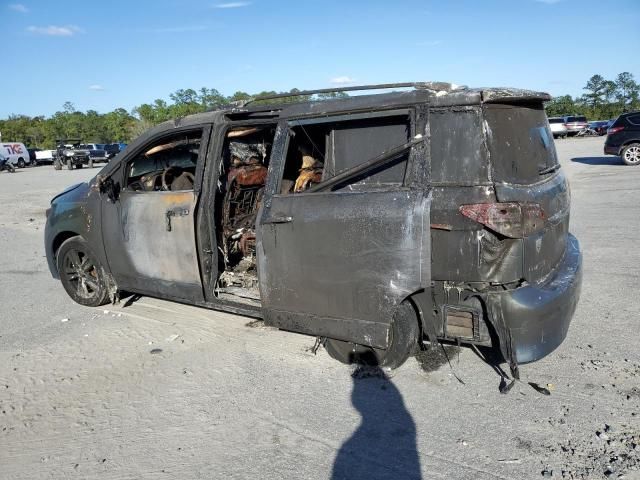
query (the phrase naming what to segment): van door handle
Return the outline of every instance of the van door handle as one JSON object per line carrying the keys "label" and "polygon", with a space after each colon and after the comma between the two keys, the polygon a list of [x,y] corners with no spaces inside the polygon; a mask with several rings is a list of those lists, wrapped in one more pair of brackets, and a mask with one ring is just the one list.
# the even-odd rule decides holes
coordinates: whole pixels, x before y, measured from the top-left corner
{"label": "van door handle", "polygon": [[268,224],[277,224],[290,223],[293,221],[293,217],[289,216],[281,215],[277,215],[270,218],[266,221],[263,223]]}
{"label": "van door handle", "polygon": [[180,216],[187,216],[189,215],[189,211],[190,210],[186,209],[176,208],[178,209],[168,210],[166,212],[166,230],[170,232],[172,231],[171,218],[171,217]]}

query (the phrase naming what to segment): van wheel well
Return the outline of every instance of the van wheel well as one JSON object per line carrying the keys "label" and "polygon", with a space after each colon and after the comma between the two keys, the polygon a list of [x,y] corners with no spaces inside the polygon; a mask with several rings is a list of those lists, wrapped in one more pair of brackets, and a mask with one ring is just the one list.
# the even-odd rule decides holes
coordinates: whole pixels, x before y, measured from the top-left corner
{"label": "van wheel well", "polygon": [[69,231],[65,231],[60,233],[54,238],[53,242],[52,249],[54,256],[57,255],[57,252],[61,245],[67,240],[72,237],[79,236],[77,233]]}

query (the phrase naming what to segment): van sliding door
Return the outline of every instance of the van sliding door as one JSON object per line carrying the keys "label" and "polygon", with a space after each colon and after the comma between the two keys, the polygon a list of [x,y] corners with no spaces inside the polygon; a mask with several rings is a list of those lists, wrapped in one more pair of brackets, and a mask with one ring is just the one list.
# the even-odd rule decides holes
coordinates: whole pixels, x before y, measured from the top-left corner
{"label": "van sliding door", "polygon": [[[407,165],[417,157],[411,122],[406,112],[360,118],[350,115],[342,119],[294,121],[280,124],[275,144],[268,186],[269,196],[261,213],[258,234],[258,259],[261,293],[266,323],[285,329],[383,348],[387,347],[389,324],[395,307],[409,295],[430,284],[429,216],[430,196],[422,189],[409,189],[405,180]],[[396,157],[384,160],[384,152],[400,150]],[[383,160],[374,165],[369,161],[376,158]]]}

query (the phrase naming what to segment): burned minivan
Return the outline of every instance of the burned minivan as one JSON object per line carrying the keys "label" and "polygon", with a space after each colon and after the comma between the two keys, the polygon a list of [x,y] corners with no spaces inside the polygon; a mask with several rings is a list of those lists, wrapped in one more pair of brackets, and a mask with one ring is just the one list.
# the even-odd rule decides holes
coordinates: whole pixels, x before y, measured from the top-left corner
{"label": "burned minivan", "polygon": [[159,124],[138,138],[89,182],[73,186],[54,198],[47,213],[45,240],[49,268],[75,302],[92,307],[116,300],[119,291],[133,292],[264,319],[267,325],[318,337],[331,356],[347,363],[364,357],[391,368],[399,366],[423,343],[445,341],[496,347],[517,373],[517,364],[542,358],[563,342],[578,300],[581,281],[581,255],[578,240],[569,233],[570,191],[559,162],[542,103],[551,98],[544,93],[512,89],[467,89],[439,82],[345,88],[341,90],[411,87],[407,90],[283,104],[252,101]]}

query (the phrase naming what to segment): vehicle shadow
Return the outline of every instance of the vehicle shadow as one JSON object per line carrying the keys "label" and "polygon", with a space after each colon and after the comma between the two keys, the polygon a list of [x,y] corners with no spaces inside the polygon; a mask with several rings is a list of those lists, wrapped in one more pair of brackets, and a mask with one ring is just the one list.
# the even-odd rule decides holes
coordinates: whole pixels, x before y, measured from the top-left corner
{"label": "vehicle shadow", "polygon": [[125,308],[129,307],[141,299],[143,296],[139,294],[137,294],[126,292],[121,292],[120,295],[120,300],[122,303],[121,308]]}
{"label": "vehicle shadow", "polygon": [[580,163],[590,165],[618,165],[623,166],[624,164],[620,158],[616,156],[603,156],[599,157],[580,157],[572,158],[571,161],[576,163]]}
{"label": "vehicle shadow", "polygon": [[406,408],[401,394],[380,367],[360,366],[352,373],[353,387],[351,399],[353,405],[361,415],[361,423],[351,437],[341,447],[334,462],[331,480],[414,479],[422,479],[416,440],[416,426],[410,414]]}

